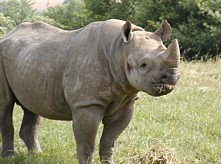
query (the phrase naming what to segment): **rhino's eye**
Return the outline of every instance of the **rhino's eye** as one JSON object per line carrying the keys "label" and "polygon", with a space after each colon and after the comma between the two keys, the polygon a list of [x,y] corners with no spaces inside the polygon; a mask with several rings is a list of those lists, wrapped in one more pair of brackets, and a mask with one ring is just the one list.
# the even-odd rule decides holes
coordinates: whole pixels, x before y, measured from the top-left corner
{"label": "rhino's eye", "polygon": [[140,68],[144,69],[148,66],[146,65],[148,64],[144,63],[140,65]]}
{"label": "rhino's eye", "polygon": [[141,72],[142,73],[146,73],[150,70],[151,66],[151,63],[149,62],[145,62],[141,63],[139,67]]}
{"label": "rhino's eye", "polygon": [[151,38],[148,36],[146,36],[146,39],[149,40]]}

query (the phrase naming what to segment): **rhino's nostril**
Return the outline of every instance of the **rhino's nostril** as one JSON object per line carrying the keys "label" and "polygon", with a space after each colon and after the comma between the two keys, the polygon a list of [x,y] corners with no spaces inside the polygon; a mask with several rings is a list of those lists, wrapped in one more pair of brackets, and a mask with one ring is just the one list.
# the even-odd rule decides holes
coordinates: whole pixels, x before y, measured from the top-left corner
{"label": "rhino's nostril", "polygon": [[169,78],[168,77],[167,75],[164,75],[160,78],[165,79]]}
{"label": "rhino's nostril", "polygon": [[130,72],[132,68],[129,64],[128,62],[127,64],[127,69],[129,73],[130,73]]}

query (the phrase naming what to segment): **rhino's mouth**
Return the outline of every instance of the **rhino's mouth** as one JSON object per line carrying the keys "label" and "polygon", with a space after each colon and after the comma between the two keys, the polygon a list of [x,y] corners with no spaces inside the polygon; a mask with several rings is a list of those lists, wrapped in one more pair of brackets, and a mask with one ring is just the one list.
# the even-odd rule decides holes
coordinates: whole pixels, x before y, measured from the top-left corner
{"label": "rhino's mouth", "polygon": [[154,84],[153,88],[155,92],[155,96],[158,96],[165,95],[171,92],[175,87],[176,86],[172,84],[168,84],[158,83],[159,84]]}

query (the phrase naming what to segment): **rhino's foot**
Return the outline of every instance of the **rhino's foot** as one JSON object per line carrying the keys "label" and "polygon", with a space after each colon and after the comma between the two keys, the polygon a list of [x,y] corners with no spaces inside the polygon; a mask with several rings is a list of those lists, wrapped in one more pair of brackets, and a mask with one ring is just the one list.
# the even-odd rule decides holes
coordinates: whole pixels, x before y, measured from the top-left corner
{"label": "rhino's foot", "polygon": [[104,164],[114,164],[114,163],[113,159],[108,159],[110,160],[106,159],[105,160],[101,160],[101,163]]}
{"label": "rhino's foot", "polygon": [[19,133],[20,138],[23,140],[30,154],[31,153],[35,153],[33,154],[40,152],[40,153],[42,152],[41,147],[39,143],[38,137],[38,133],[41,120],[40,116],[37,115],[31,112],[24,107],[22,106],[24,113],[22,124]]}
{"label": "rhino's foot", "polygon": [[2,157],[5,158],[9,158],[14,157],[17,153],[13,150],[8,150],[4,152],[2,152]]}
{"label": "rhino's foot", "polygon": [[29,154],[40,154],[44,152],[40,149],[34,149],[30,151],[29,150]]}

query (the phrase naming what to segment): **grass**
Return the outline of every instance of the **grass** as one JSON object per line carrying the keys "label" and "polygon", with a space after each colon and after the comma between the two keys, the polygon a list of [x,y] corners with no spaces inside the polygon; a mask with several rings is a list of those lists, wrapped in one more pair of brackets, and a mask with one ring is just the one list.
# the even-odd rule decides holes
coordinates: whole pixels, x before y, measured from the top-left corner
{"label": "grass", "polygon": [[[146,164],[150,163],[159,164],[169,163],[198,164],[217,164],[221,163],[221,60],[215,63],[211,62],[204,63],[200,62],[186,63],[181,63],[180,69],[181,71],[181,78],[177,85],[176,89],[169,95],[157,98],[154,98],[143,93],[140,94],[141,99],[137,100],[135,113],[131,123],[119,138],[116,144],[115,155],[115,162],[118,164]],[[76,156],[75,143],[70,122],[55,121],[44,119],[41,127],[40,136],[40,141],[44,152],[41,154],[27,155],[27,151],[22,141],[18,137],[18,131],[21,120],[21,110],[17,106],[14,113],[15,137],[15,145],[18,155],[11,159],[4,159],[0,158],[0,163],[6,164],[10,163],[23,164],[53,164],[62,164],[77,163]],[[102,128],[101,124],[99,131],[96,150],[94,155],[95,163],[99,163],[98,150],[98,143]]]}

